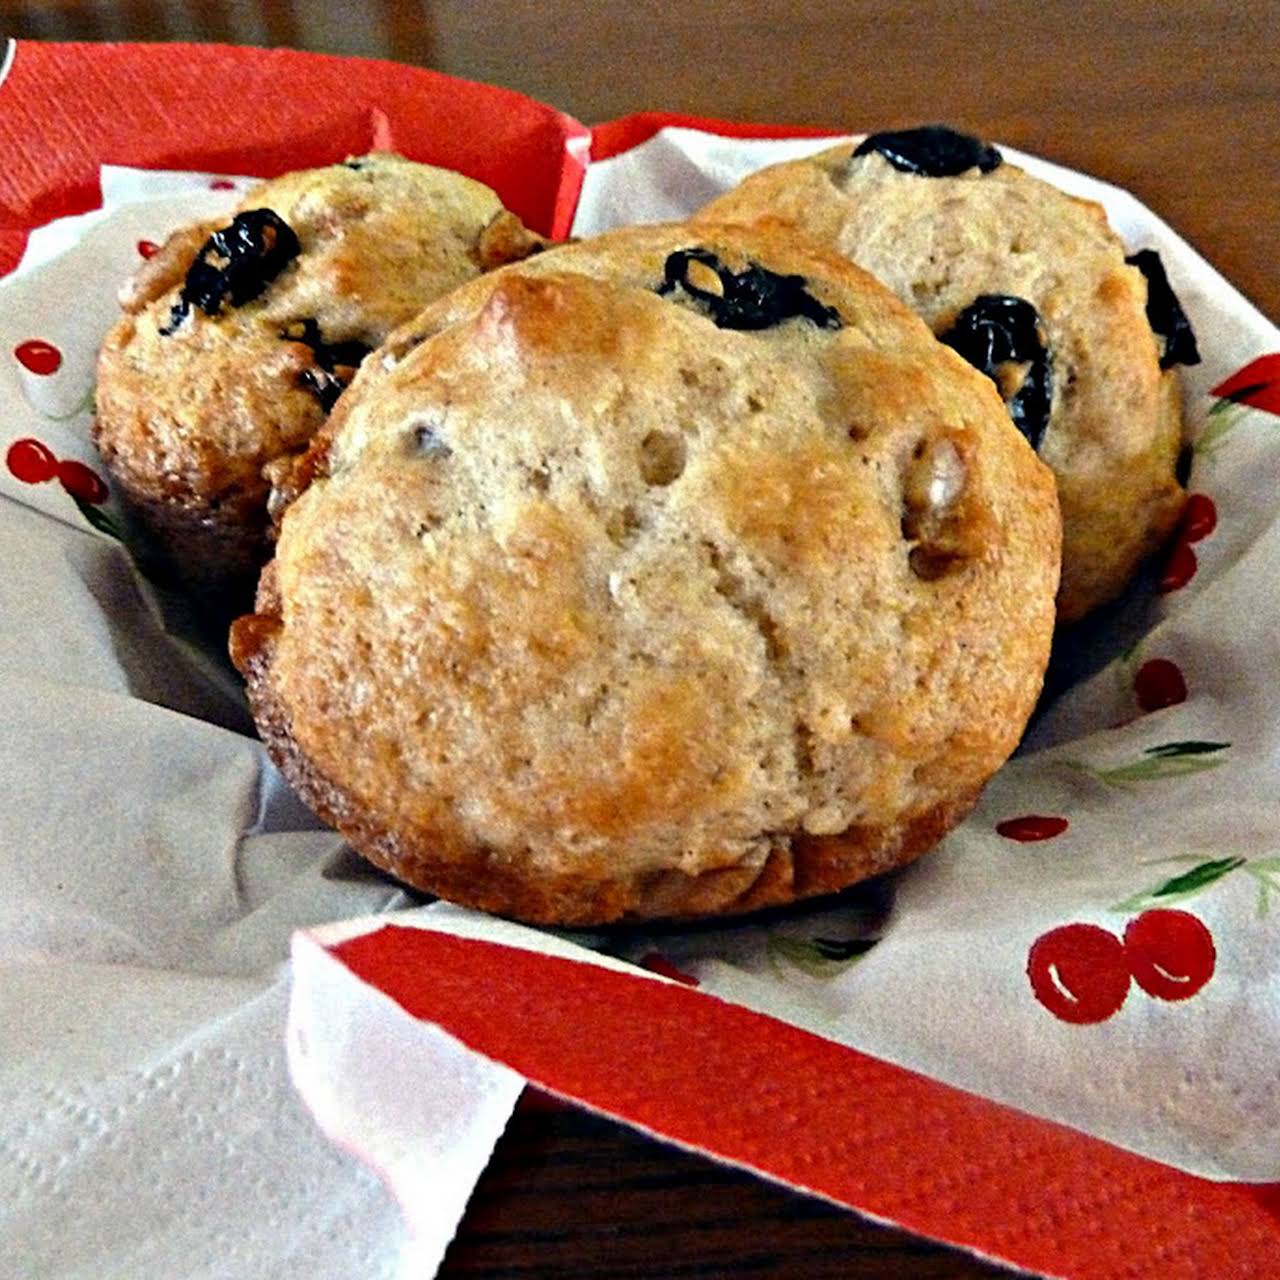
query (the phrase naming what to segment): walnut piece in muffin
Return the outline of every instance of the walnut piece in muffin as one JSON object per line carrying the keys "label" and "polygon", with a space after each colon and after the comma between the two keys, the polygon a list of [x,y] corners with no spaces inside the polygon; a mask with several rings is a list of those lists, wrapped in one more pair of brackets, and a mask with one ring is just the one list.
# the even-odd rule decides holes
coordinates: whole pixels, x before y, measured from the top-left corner
{"label": "walnut piece in muffin", "polygon": [[995,388],[868,275],[845,261],[770,230],[669,226],[624,230],[543,254],[466,285],[399,330],[363,367],[311,452],[310,482],[287,510],[254,613],[235,622],[231,641],[264,741],[299,793],[367,857],[411,884],[460,902],[541,922],[577,923],[737,912],[833,891],[917,857],[960,819],[1017,742],[1040,689],[1054,621],[1061,533],[1052,477],[1010,422]]}
{"label": "walnut piece in muffin", "polygon": [[874,274],[947,341],[996,381],[1014,419],[1056,477],[1064,527],[1062,582],[1058,605],[1061,621],[1073,621],[1121,593],[1141,562],[1163,543],[1178,521],[1186,497],[1175,473],[1182,442],[1181,388],[1175,364],[1199,360],[1189,327],[1149,250],[1130,259],[1099,205],[1067,195],[1003,159],[998,149],[939,125],[845,142],[812,157],[762,169],[705,207],[698,216],[714,223],[781,222],[833,249]]}

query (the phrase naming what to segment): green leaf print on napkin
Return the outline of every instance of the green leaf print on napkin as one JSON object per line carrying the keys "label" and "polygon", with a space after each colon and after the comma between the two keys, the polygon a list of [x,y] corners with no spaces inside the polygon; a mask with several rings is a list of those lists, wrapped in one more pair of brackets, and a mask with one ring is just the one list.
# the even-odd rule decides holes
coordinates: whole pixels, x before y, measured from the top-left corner
{"label": "green leaf print on napkin", "polygon": [[1201,855],[1181,855],[1157,861],[1192,863],[1189,869],[1163,881],[1151,889],[1137,894],[1113,906],[1111,911],[1128,912],[1144,910],[1153,906],[1164,906],[1196,896],[1238,870],[1242,870],[1258,883],[1258,915],[1263,918],[1269,913],[1271,894],[1280,892],[1280,857],[1250,858],[1240,855],[1204,860]]}
{"label": "green leaf print on napkin", "polygon": [[93,528],[117,540],[123,540],[123,534],[117,523],[112,517],[97,506],[86,501],[78,495],[72,494],[73,501],[83,517]]}
{"label": "green leaf print on napkin", "polygon": [[1193,451],[1197,457],[1208,457],[1215,453],[1221,445],[1225,436],[1236,426],[1242,416],[1249,411],[1246,407],[1226,399],[1218,399],[1208,412],[1204,425],[1192,446]]}
{"label": "green leaf print on napkin", "polygon": [[767,954],[775,970],[780,971],[785,964],[795,967],[815,978],[830,978],[844,971],[874,947],[879,939],[836,939],[824,938],[800,939],[775,935],[768,939]]}
{"label": "green leaf print on napkin", "polygon": [[1221,754],[1230,747],[1231,743],[1196,740],[1185,740],[1162,744],[1145,749],[1140,759],[1127,764],[1101,769],[1078,762],[1069,762],[1071,766],[1104,783],[1117,786],[1179,777],[1215,768],[1225,762]]}

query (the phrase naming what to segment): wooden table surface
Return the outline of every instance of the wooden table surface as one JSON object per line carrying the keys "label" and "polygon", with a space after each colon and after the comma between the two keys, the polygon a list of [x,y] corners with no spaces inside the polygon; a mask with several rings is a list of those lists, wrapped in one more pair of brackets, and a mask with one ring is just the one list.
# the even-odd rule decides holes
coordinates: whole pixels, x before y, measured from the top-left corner
{"label": "wooden table surface", "polygon": [[[953,123],[1125,186],[1165,218],[1272,318],[1280,319],[1274,224],[1280,208],[1280,3],[1185,0],[1139,3],[1056,0],[911,7],[887,0],[737,0],[733,3],[579,0],[387,0],[358,7],[313,0],[165,3],[161,0],[0,0],[0,35],[60,39],[196,39],[268,44],[393,58],[524,90],[590,123],[641,109],[663,109],[755,121],[866,129],[934,120]],[[652,1277],[749,1275],[767,1277],[962,1277],[1002,1274],[991,1266],[663,1146],[598,1119],[535,1100],[523,1104],[482,1181],[441,1276]]]}

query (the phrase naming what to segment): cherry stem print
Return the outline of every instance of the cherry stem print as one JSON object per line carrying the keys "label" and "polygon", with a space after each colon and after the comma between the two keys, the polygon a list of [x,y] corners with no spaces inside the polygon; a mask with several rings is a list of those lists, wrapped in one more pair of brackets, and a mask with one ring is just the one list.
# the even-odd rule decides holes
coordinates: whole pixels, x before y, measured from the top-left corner
{"label": "cherry stem print", "polygon": [[30,401],[32,407],[47,421],[57,423],[67,422],[86,414],[92,415],[96,409],[96,386],[91,384],[83,396],[71,409],[64,413],[58,414],[51,413]]}
{"label": "cherry stem print", "polygon": [[1197,740],[1182,740],[1145,748],[1140,759],[1118,766],[1099,768],[1076,761],[1063,762],[1070,767],[1108,785],[1117,786],[1175,778],[1215,768],[1226,762],[1222,754],[1230,748],[1231,743]]}
{"label": "cherry stem print", "polygon": [[1197,456],[1209,456],[1219,448],[1224,438],[1249,410],[1258,411],[1280,417],[1280,353],[1271,353],[1257,358],[1220,383],[1209,393],[1218,398],[1209,411],[1205,425],[1194,445]]}
{"label": "cherry stem print", "polygon": [[1208,458],[1217,452],[1226,437],[1245,414],[1246,408],[1227,400],[1218,400],[1208,412],[1204,426],[1194,442],[1192,448],[1196,458]]}
{"label": "cherry stem print", "polygon": [[1258,887],[1257,909],[1259,918],[1264,918],[1269,914],[1271,894],[1280,894],[1280,857],[1269,858],[1247,860],[1243,868],[1256,882]]}
{"label": "cherry stem print", "polygon": [[1241,855],[1207,859],[1203,855],[1190,854],[1161,859],[1143,865],[1158,865],[1162,863],[1189,864],[1189,869],[1165,880],[1153,887],[1116,904],[1111,910],[1121,912],[1140,910],[1155,905],[1166,905],[1194,897],[1238,871],[1250,876],[1258,885],[1258,916],[1263,919],[1269,912],[1271,894],[1280,894],[1280,857],[1250,858]]}

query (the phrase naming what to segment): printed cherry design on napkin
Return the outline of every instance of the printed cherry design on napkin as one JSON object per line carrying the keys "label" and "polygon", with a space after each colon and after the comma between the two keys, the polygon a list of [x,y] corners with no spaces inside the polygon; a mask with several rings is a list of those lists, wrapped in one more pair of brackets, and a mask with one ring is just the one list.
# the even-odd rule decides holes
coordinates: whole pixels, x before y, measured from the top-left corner
{"label": "printed cherry design on napkin", "polygon": [[104,481],[84,463],[74,459],[63,459],[57,463],[57,478],[67,492],[77,501],[93,506],[104,503],[109,496],[109,491]]}
{"label": "printed cherry design on napkin", "polygon": [[84,518],[93,528],[118,540],[122,537],[120,529],[110,515],[98,508],[109,498],[109,487],[90,467],[76,459],[59,459],[47,445],[34,438],[26,437],[12,443],[6,453],[6,468],[20,483],[36,485],[57,479]]}
{"label": "printed cherry design on napkin", "polygon": [[58,461],[55,454],[41,442],[33,438],[25,438],[12,443],[6,455],[6,466],[10,473],[21,482],[27,484],[41,484],[54,478],[57,473]]}
{"label": "printed cherry design on napkin", "polygon": [[1065,832],[1069,826],[1069,821],[1064,817],[1045,815],[1025,815],[1000,821],[996,827],[996,833],[1007,839],[1019,842],[1038,842],[1053,838]]}
{"label": "printed cherry design on napkin", "polygon": [[1165,1001],[1184,1001],[1206,986],[1216,969],[1216,951],[1211,933],[1199,919],[1185,911],[1164,908],[1145,911],[1127,924],[1122,938],[1095,924],[1073,923],[1059,926],[1038,937],[1029,950],[1026,969],[1034,997],[1060,1021],[1087,1026],[1107,1020],[1122,1009],[1134,981],[1147,996]]}
{"label": "printed cherry design on napkin", "polygon": [[1181,1001],[1195,995],[1212,977],[1216,964],[1216,951],[1210,931],[1198,918],[1182,910],[1159,909],[1146,911],[1129,923],[1124,932],[1124,951],[1133,977],[1141,989],[1151,997],[1168,1001]]}
{"label": "printed cherry design on napkin", "polygon": [[1190,544],[1203,540],[1213,532],[1217,524],[1216,504],[1206,494],[1194,493],[1189,496],[1173,547],[1158,584],[1160,593],[1167,593],[1184,587],[1195,575],[1198,565],[1196,556]]}
{"label": "printed cherry design on napkin", "polygon": [[1280,417],[1280,353],[1272,353],[1256,358],[1212,389],[1211,394],[1226,402],[1245,405]]}
{"label": "printed cherry design on napkin", "polygon": [[1280,353],[1271,353],[1254,359],[1212,389],[1210,394],[1217,399],[1208,412],[1206,424],[1194,446],[1195,453],[1200,456],[1211,455],[1248,410],[1257,410],[1280,418]]}
{"label": "printed cherry design on napkin", "polygon": [[1280,893],[1280,857],[1250,858],[1240,855],[1210,859],[1194,855],[1181,855],[1161,861],[1193,863],[1191,867],[1115,905],[1112,911],[1139,914],[1126,925],[1122,940],[1098,925],[1075,923],[1055,927],[1035,940],[1028,953],[1027,973],[1035,998],[1060,1020],[1080,1024],[1099,1022],[1113,1015],[1125,1004],[1131,978],[1148,996],[1167,1001],[1185,1001],[1208,984],[1216,968],[1216,949],[1211,932],[1198,917],[1169,905],[1196,896],[1241,869],[1258,883],[1258,916],[1266,916],[1272,893]]}
{"label": "printed cherry design on napkin", "polygon": [[1182,542],[1193,543],[1204,539],[1213,532],[1217,524],[1217,515],[1216,504],[1209,496],[1201,493],[1191,493],[1188,497],[1181,521],[1179,536]]}
{"label": "printed cherry design on napkin", "polygon": [[64,359],[62,351],[52,343],[42,338],[31,338],[18,343],[12,350],[12,356],[21,368],[29,382],[24,388],[27,400],[40,415],[50,421],[63,422],[92,409],[94,400],[94,387],[92,383],[74,406],[59,412],[52,412],[44,389],[51,386],[58,389],[59,382],[46,384],[43,380],[53,378],[62,368]]}
{"label": "printed cherry design on napkin", "polygon": [[1144,662],[1134,676],[1134,694],[1140,710],[1148,713],[1185,702],[1188,695],[1188,689],[1181,669],[1169,659],[1157,658]]}
{"label": "printed cherry design on napkin", "polygon": [[137,251],[142,258],[149,259],[159,250],[160,246],[155,242],[148,239],[140,239],[136,245]]}
{"label": "printed cherry design on napkin", "polygon": [[1027,973],[1035,998],[1058,1019],[1072,1024],[1091,1024],[1106,1020],[1122,1007],[1130,989],[1131,975],[1122,942],[1113,934],[1099,926],[1083,923],[1072,923],[1057,927],[1040,936],[1031,946],[1027,960]]}
{"label": "printed cherry design on napkin", "polygon": [[1160,593],[1165,594],[1181,589],[1194,577],[1198,567],[1196,556],[1190,545],[1184,542],[1176,543],[1157,584],[1157,588]]}
{"label": "printed cherry design on napkin", "polygon": [[658,951],[652,951],[641,957],[638,963],[642,968],[670,979],[687,986],[696,987],[700,985],[698,979],[680,969],[669,959]]}
{"label": "printed cherry design on napkin", "polygon": [[29,339],[16,345],[12,352],[19,364],[29,372],[42,377],[55,374],[62,364],[62,353],[57,347],[43,339]]}

